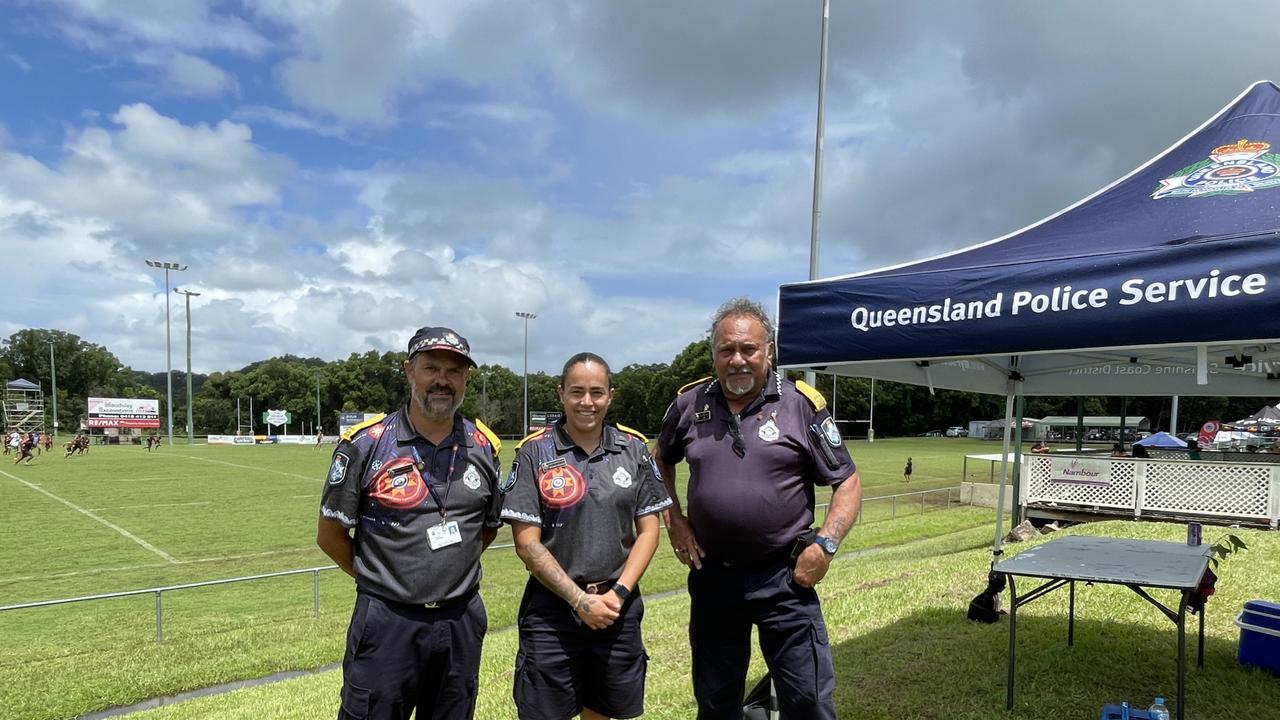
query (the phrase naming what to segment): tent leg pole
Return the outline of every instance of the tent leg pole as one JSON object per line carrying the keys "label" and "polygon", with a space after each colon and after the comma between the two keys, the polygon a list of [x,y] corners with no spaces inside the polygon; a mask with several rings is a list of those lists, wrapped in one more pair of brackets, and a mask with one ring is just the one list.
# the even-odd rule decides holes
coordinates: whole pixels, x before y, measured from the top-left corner
{"label": "tent leg pole", "polygon": [[998,490],[998,496],[996,506],[996,516],[995,533],[993,543],[993,554],[998,555],[1002,554],[1003,520],[1003,511],[1006,495],[1006,488],[1008,476],[1008,454],[1010,447],[1010,435],[1013,412],[1013,390],[1011,382],[1006,398],[1006,403],[1001,466],[1001,480]]}

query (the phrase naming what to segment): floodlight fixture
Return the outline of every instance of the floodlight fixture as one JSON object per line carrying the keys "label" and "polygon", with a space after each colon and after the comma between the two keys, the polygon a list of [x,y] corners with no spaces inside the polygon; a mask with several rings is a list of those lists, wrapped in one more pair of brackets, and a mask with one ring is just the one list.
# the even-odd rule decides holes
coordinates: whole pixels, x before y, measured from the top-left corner
{"label": "floodlight fixture", "polygon": [[170,329],[170,317],[171,313],[169,271],[185,271],[188,266],[179,263],[146,259],[145,262],[148,267],[164,270],[165,276],[166,320],[166,361],[167,393],[166,397],[168,426],[168,444],[173,445],[172,380]]}

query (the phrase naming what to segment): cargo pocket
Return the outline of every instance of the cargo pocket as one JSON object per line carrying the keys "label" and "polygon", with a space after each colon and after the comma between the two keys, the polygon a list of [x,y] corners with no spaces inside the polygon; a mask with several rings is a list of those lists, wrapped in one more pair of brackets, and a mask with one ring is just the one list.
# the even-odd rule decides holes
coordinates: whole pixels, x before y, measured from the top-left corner
{"label": "cargo pocket", "polygon": [[371,702],[371,691],[348,683],[343,687],[341,701],[341,720],[365,720],[369,715],[369,709]]}
{"label": "cargo pocket", "polygon": [[348,658],[354,658],[359,656],[361,647],[364,643],[370,607],[370,600],[368,596],[363,594],[358,594],[354,607],[347,635],[346,653]]}

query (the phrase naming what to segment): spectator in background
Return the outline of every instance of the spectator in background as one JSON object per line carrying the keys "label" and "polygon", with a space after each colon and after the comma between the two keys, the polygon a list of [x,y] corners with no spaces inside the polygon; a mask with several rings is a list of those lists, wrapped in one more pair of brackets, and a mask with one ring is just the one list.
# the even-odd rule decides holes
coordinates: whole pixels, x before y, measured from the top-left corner
{"label": "spectator in background", "polygon": [[1132,451],[1132,458],[1148,459],[1150,456],[1145,446],[1134,444]]}
{"label": "spectator in background", "polygon": [[1031,451],[1032,453],[1043,454],[1051,452],[1049,448],[1044,440],[1039,440],[1033,447]]}

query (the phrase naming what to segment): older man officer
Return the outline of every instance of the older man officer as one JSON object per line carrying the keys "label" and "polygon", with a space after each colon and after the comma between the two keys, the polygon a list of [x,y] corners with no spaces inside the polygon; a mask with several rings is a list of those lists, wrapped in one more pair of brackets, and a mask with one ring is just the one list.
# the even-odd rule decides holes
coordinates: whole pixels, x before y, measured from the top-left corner
{"label": "older man officer", "polygon": [[[761,648],[777,689],[783,719],[836,718],[833,703],[834,671],[827,632],[814,586],[824,577],[841,541],[855,519],[861,502],[860,478],[819,393],[803,383],[793,384],[769,366],[773,350],[771,321],[757,302],[738,298],[721,306],[711,326],[711,348],[716,377],[684,387],[666,414],[654,454],[673,500],[677,498],[672,468],[683,459],[689,463],[688,518],[676,503],[667,513],[669,535],[678,557],[691,568],[688,583],[691,602],[690,636],[693,654],[693,681],[699,720],[741,718],[752,624],[758,628]],[[835,486],[829,511],[816,537],[810,528],[814,518],[814,485]]]}
{"label": "older man officer", "polygon": [[487,628],[487,614],[477,591],[481,575],[479,559],[499,528],[498,439],[482,423],[465,421],[458,412],[470,370],[475,366],[467,341],[449,328],[424,326],[411,338],[404,366],[412,397],[405,407],[347,431],[335,451],[323,493],[316,542],[344,570],[355,578],[358,592],[347,638],[339,719],[408,719],[415,710],[418,719],[452,720],[473,718],[482,640]]}

